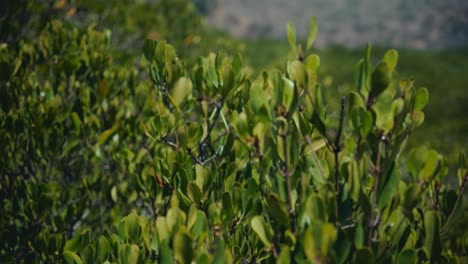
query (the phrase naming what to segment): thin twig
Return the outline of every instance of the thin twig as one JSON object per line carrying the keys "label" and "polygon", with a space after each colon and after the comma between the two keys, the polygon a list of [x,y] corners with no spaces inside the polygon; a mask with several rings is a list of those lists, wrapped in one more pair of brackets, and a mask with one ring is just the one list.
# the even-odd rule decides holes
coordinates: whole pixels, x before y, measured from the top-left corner
{"label": "thin twig", "polygon": [[172,142],[167,139],[167,136],[164,136],[161,140],[166,144],[170,146],[174,151],[178,151],[179,147],[179,145],[175,144],[177,143]]}

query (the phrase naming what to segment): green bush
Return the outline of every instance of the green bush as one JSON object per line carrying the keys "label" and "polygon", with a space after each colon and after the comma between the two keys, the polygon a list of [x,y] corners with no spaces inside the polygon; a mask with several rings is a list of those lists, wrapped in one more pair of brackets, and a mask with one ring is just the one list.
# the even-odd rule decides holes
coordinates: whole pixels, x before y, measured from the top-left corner
{"label": "green bush", "polygon": [[75,28],[53,20],[34,42],[20,42],[19,47],[0,44],[0,146],[5,154],[0,157],[0,198],[2,202],[0,224],[0,261],[31,263],[157,263],[261,262],[402,263],[425,262],[460,263],[467,260],[468,240],[463,193],[468,177],[465,157],[461,155],[456,179],[449,175],[445,159],[434,150],[415,148],[406,158],[400,155],[411,132],[424,121],[423,109],[429,98],[428,90],[415,87],[412,81],[395,79],[394,73],[399,55],[395,50],[388,51],[377,65],[371,66],[371,50],[369,46],[356,71],[356,89],[338,101],[341,109],[337,114],[329,113],[323,97],[324,87],[319,85],[320,58],[310,52],[317,31],[313,20],[305,49],[296,43],[293,25],[287,26],[291,54],[284,71],[273,70],[254,76],[242,64],[240,56],[229,57],[219,53],[200,58],[189,68],[177,55],[175,49],[164,41],[147,40],[144,45],[144,59],[138,67],[114,65],[110,48],[110,32]]}

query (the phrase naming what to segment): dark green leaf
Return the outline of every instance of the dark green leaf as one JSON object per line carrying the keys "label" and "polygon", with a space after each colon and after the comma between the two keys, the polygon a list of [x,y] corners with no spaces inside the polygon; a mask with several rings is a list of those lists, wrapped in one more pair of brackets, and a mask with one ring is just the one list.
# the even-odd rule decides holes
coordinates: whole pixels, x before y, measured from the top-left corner
{"label": "dark green leaf", "polygon": [[277,194],[272,193],[268,196],[267,201],[270,215],[280,224],[283,226],[289,226],[289,215],[286,209],[286,208],[285,204],[281,201]]}

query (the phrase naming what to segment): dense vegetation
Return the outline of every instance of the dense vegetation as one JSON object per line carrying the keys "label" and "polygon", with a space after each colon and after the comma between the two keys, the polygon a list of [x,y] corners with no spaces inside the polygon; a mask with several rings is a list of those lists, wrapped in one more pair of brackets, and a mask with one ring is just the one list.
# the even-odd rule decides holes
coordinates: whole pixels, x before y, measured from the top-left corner
{"label": "dense vegetation", "polygon": [[[281,68],[258,72],[244,66],[241,56],[215,53],[199,56],[209,46],[193,39],[216,39],[215,48],[237,49],[238,43],[207,30],[190,28],[192,19],[200,19],[192,5],[182,1],[161,1],[154,5],[119,1],[119,5],[108,9],[99,1],[81,1],[82,7],[66,1],[43,2],[50,16],[33,12],[32,5],[11,5],[8,20],[13,22],[15,11],[32,24],[30,28],[18,29],[16,23],[2,24],[2,42],[0,46],[0,146],[4,154],[0,157],[0,213],[0,263],[160,263],[303,262],[360,263],[389,262],[406,263],[423,262],[462,263],[467,261],[468,233],[463,195],[468,181],[467,163],[462,153],[459,158],[457,171],[450,174],[445,157],[426,147],[415,148],[403,155],[407,140],[424,120],[424,109],[430,94],[410,79],[399,79],[396,72],[399,56],[397,51],[389,50],[375,63],[368,45],[354,70],[356,78],[343,97],[333,96],[318,71],[325,66],[312,49],[317,30],[316,24],[311,20],[309,35],[302,47],[296,40],[294,26],[288,25],[289,54]],[[155,27],[131,33],[132,18],[151,25],[151,19],[168,19],[170,13],[185,16],[173,29],[170,23],[156,23]],[[107,10],[120,16],[103,14],[100,21],[87,25],[94,15]],[[135,19],[125,12],[141,12],[142,16]],[[151,9],[158,10],[152,18],[143,16]],[[116,27],[112,31],[104,29],[108,22]],[[336,105],[337,112],[329,110],[327,105]],[[130,42],[125,42],[127,34],[134,34]],[[172,46],[162,38],[171,39]],[[123,20],[105,22],[115,18]]]}

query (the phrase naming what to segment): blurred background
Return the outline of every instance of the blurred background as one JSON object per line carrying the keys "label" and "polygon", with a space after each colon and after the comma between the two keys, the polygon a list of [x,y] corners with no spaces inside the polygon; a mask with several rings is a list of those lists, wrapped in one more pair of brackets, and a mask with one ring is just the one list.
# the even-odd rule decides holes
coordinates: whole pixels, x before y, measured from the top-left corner
{"label": "blurred background", "polygon": [[328,88],[327,98],[332,112],[339,97],[353,88],[355,64],[364,55],[364,47],[369,41],[373,46],[373,56],[375,64],[387,48],[397,48],[400,53],[398,72],[399,78],[414,78],[418,87],[426,87],[432,96],[426,110],[426,122],[418,129],[410,145],[426,145],[435,149],[448,157],[450,164],[454,164],[460,151],[467,152],[468,145],[468,0],[302,0],[89,0],[18,0],[13,1],[0,1],[0,41],[15,46],[25,40],[37,38],[44,27],[53,19],[58,19],[82,29],[92,26],[101,30],[109,29],[112,35],[114,64],[138,64],[141,59],[143,40],[147,38],[166,40],[176,47],[179,54],[189,66],[201,55],[206,55],[210,52],[224,51],[231,55],[239,52],[255,74],[261,74],[261,70],[269,68],[283,68],[289,49],[286,37],[286,23],[293,22],[296,26],[299,38],[304,37],[310,17],[315,16],[320,27],[314,52],[321,57],[321,84]]}

